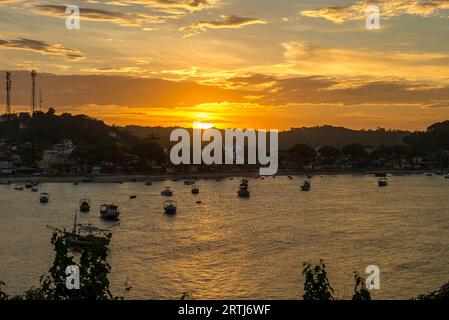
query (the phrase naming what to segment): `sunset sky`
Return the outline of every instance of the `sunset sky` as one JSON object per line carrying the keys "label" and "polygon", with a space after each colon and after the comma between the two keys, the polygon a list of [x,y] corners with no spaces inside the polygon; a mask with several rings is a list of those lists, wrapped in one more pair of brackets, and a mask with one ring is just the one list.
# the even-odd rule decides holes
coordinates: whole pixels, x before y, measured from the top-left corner
{"label": "sunset sky", "polygon": [[[108,124],[127,125],[191,126],[194,121],[203,121],[219,127],[281,129],[329,124],[358,129],[369,128],[424,129],[433,122],[449,119],[449,0],[329,1],[309,0],[134,0],[38,1],[0,0],[0,70],[13,70],[13,111],[29,110],[30,98],[30,78],[28,73],[33,66],[38,72],[38,84],[42,92],[45,107],[54,106],[58,112],[84,113],[105,120]],[[369,30],[365,27],[366,7],[374,2],[381,10],[381,30]],[[79,6],[81,11],[81,30],[67,30],[65,26],[66,8],[69,4]],[[4,73],[2,71],[0,101],[4,102]]]}

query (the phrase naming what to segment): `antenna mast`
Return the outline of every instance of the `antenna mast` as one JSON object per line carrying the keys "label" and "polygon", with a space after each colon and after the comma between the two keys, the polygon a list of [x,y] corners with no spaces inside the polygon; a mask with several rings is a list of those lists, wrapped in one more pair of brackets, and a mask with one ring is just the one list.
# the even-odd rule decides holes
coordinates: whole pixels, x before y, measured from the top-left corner
{"label": "antenna mast", "polygon": [[6,72],[6,114],[10,114],[11,112],[11,74],[10,72]]}
{"label": "antenna mast", "polygon": [[31,103],[32,113],[33,115],[35,111],[36,101],[36,78],[37,74],[35,70],[33,70],[31,71],[32,83],[32,92]]}

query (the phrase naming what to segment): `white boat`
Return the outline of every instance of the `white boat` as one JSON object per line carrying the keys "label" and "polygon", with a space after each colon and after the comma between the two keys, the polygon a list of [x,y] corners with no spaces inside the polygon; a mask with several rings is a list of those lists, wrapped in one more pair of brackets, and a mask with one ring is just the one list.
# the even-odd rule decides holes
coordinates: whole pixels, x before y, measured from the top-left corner
{"label": "white boat", "polygon": [[191,192],[193,194],[198,194],[199,192],[199,186],[196,184],[195,183],[192,187]]}
{"label": "white boat", "polygon": [[173,196],[173,191],[169,188],[171,187],[166,187],[161,191],[161,195],[164,196]]}
{"label": "white boat", "polygon": [[311,182],[309,180],[305,180],[303,184],[300,187],[301,191],[310,191],[311,187]]}
{"label": "white boat", "polygon": [[42,192],[40,195],[39,199],[41,203],[48,203],[49,201],[49,194],[45,192]]}
{"label": "white boat", "polygon": [[380,187],[384,187],[388,186],[388,179],[386,178],[380,178],[378,181],[378,186]]}
{"label": "white boat", "polygon": [[16,190],[20,191],[24,190],[24,186],[20,185],[16,185],[14,188],[14,190]]}
{"label": "white boat", "polygon": [[119,218],[120,213],[118,210],[118,206],[113,204],[102,204],[100,208],[100,214],[101,218],[108,220],[118,220]]}
{"label": "white boat", "polygon": [[32,192],[37,192],[38,191],[38,187],[34,185],[31,189]]}
{"label": "white boat", "polygon": [[175,201],[171,200],[167,200],[165,201],[164,202],[164,210],[165,214],[176,214],[177,209],[177,205]]}

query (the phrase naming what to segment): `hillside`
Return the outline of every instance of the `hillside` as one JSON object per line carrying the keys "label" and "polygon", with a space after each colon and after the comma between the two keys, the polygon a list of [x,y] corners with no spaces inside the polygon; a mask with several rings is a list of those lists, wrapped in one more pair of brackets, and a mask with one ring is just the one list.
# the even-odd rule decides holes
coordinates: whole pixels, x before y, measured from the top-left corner
{"label": "hillside", "polygon": [[[393,145],[403,143],[403,138],[411,134],[409,131],[391,131],[382,129],[374,130],[353,130],[341,127],[324,126],[319,127],[301,128],[292,128],[292,130],[280,132],[279,137],[279,141],[280,149],[287,149],[297,144],[303,143],[315,147],[330,145],[339,148],[349,144],[356,143],[368,146]],[[147,137],[153,134],[159,137],[161,143],[165,145],[169,143],[170,132],[175,128],[131,126],[125,127],[133,134],[141,138]]]}

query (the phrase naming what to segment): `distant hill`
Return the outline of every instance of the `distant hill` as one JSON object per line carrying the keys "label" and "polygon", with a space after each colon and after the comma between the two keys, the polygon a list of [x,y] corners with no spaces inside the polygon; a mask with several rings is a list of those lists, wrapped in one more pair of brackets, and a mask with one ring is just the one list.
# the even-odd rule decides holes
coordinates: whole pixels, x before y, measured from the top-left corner
{"label": "distant hill", "polygon": [[[368,146],[373,146],[402,144],[405,137],[411,134],[411,132],[405,131],[380,129],[374,130],[354,130],[341,127],[327,126],[300,128],[292,128],[291,130],[280,132],[279,137],[279,144],[280,149],[288,149],[296,144],[303,143],[313,147],[331,145],[340,148],[349,144],[356,143]],[[169,127],[167,128],[161,127],[128,126],[124,128],[127,129],[133,134],[141,138],[147,137],[153,134],[160,138],[160,143],[165,145],[169,144],[169,140],[170,132],[176,127]]]}

